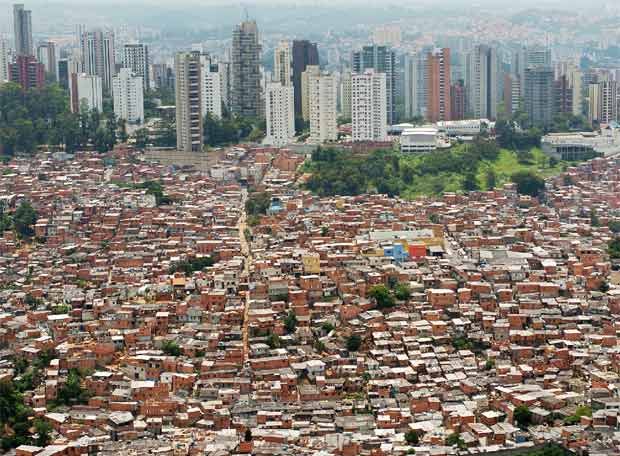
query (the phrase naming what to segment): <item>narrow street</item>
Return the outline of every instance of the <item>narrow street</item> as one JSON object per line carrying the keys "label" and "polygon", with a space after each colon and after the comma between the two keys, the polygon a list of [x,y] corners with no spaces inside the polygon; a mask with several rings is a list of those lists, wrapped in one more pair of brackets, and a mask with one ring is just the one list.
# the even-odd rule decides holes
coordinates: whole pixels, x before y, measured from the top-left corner
{"label": "narrow street", "polygon": [[245,258],[243,275],[248,283],[248,288],[245,294],[245,300],[243,320],[242,324],[243,356],[244,362],[248,360],[249,356],[249,325],[250,295],[249,285],[250,281],[251,265],[253,260],[250,243],[250,240],[246,238],[247,221],[247,215],[245,209],[245,203],[247,199],[247,190],[242,188],[242,202],[241,200],[242,211],[238,223],[239,235],[242,253]]}

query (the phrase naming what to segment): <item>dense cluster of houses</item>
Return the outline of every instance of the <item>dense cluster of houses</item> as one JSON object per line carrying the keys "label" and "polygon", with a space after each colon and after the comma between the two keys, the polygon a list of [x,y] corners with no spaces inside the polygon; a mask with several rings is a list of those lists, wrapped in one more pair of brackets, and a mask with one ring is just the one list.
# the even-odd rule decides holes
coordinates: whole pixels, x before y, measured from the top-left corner
{"label": "dense cluster of houses", "polygon": [[[608,252],[615,220],[620,219],[620,159],[600,158],[572,168],[547,182],[545,202],[519,195],[511,183],[494,191],[408,201],[379,195],[320,198],[298,187],[296,170],[302,159],[284,149],[231,150],[209,174],[148,163],[121,149],[107,156],[84,154],[62,161],[49,156],[0,164],[0,194],[5,212],[28,200],[38,213],[32,243],[7,230],[0,239],[0,381],[19,380],[18,361],[49,358],[40,382],[23,395],[28,407],[53,427],[52,443],[45,447],[23,445],[16,450],[18,456],[49,456],[98,454],[382,456],[412,454],[434,456],[529,449],[551,442],[593,454],[616,454],[620,449],[620,384],[617,316],[620,312],[620,274]],[[247,219],[243,204],[256,193],[268,193],[271,202],[264,215]],[[85,398],[59,404],[59,394],[77,371]],[[161,182],[166,201],[148,189],[144,182]],[[388,290],[389,306],[377,299],[379,289]]]}

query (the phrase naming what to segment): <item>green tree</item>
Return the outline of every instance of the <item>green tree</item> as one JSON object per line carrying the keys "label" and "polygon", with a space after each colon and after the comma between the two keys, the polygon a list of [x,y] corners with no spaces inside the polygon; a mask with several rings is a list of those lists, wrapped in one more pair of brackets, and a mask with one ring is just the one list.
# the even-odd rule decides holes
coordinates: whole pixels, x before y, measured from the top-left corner
{"label": "green tree", "polygon": [[405,439],[409,445],[418,445],[419,441],[419,436],[418,431],[414,430],[409,430],[405,435]]}
{"label": "green tree", "polygon": [[486,187],[488,190],[492,190],[496,188],[497,182],[497,176],[493,168],[489,167],[485,170],[485,175]]}
{"label": "green tree", "polygon": [[399,300],[403,301],[407,301],[411,296],[411,290],[408,284],[404,283],[401,282],[396,285],[394,292],[395,297]]}
{"label": "green tree", "polygon": [[518,171],[511,176],[511,181],[516,184],[518,194],[527,195],[534,197],[538,197],[544,191],[545,185],[544,179],[538,175],[530,171]]}
{"label": "green tree", "polygon": [[50,435],[53,429],[50,423],[46,421],[41,419],[37,419],[34,423],[37,436],[34,442],[36,446],[44,447],[50,443],[51,439]]}
{"label": "green tree", "polygon": [[245,204],[246,213],[250,216],[264,215],[266,214],[271,202],[271,195],[266,192],[258,192],[250,194],[250,195]]}
{"label": "green tree", "polygon": [[269,333],[266,340],[267,345],[272,349],[276,349],[281,347],[283,345],[279,336],[273,333]]}
{"label": "green tree", "polygon": [[611,259],[619,259],[620,257],[620,238],[615,238],[608,242],[608,248],[607,250],[609,255]]}
{"label": "green tree", "polygon": [[521,405],[516,407],[513,413],[514,420],[522,429],[526,429],[530,425],[532,421],[532,413],[529,408],[525,405]]}
{"label": "green tree", "polygon": [[611,232],[615,234],[620,233],[620,221],[616,220],[613,220],[608,223],[608,226]]}
{"label": "green tree", "polygon": [[382,309],[394,307],[395,301],[389,289],[384,285],[374,285],[369,291],[368,295],[375,300],[379,309]]}
{"label": "green tree", "polygon": [[84,404],[88,402],[89,394],[87,390],[82,387],[82,374],[76,369],[71,369],[65,383],[58,390],[56,402],[58,404],[63,405]]}
{"label": "green tree", "polygon": [[479,190],[479,186],[476,175],[474,172],[469,172],[464,176],[462,185],[464,190],[469,192],[470,191],[475,191]]}
{"label": "green tree", "polygon": [[134,134],[136,148],[140,149],[144,149],[147,145],[149,140],[149,132],[147,128],[141,128],[137,130],[136,130]]}
{"label": "green tree", "polygon": [[287,333],[293,333],[296,329],[298,322],[297,318],[294,312],[290,311],[286,317],[284,319],[284,323]]}
{"label": "green tree", "polygon": [[450,446],[457,446],[457,448],[462,449],[466,449],[466,445],[459,433],[454,433],[449,435],[446,439],[446,444]]}
{"label": "green tree", "polygon": [[358,351],[361,345],[361,339],[359,335],[353,335],[349,336],[346,340],[346,346],[348,351]]}
{"label": "green tree", "polygon": [[37,220],[37,213],[28,201],[24,201],[17,208],[13,216],[13,222],[15,229],[20,236],[26,238],[32,237],[34,234],[34,226]]}
{"label": "green tree", "polygon": [[165,354],[169,356],[173,356],[177,357],[181,355],[182,352],[180,347],[175,341],[169,340],[167,340],[163,342],[162,346],[162,350]]}

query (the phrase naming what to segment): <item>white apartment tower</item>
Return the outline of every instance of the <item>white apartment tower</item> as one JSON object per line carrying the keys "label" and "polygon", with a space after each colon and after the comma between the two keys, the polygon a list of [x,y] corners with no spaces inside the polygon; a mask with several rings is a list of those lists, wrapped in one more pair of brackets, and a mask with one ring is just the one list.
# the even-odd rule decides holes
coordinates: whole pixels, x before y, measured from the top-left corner
{"label": "white apartment tower", "polygon": [[72,73],[69,86],[72,112],[78,113],[84,110],[90,111],[95,110],[102,113],[103,107],[103,100],[102,81],[100,77],[96,75],[90,75],[83,73],[78,74]]}
{"label": "white apartment tower", "polygon": [[352,73],[349,71],[347,71],[342,74],[341,83],[341,101],[340,114],[346,119],[351,119],[352,113],[351,111],[352,107]]}
{"label": "white apartment tower", "polygon": [[123,48],[123,59],[122,64],[124,68],[130,68],[136,76],[141,76],[143,80],[143,85],[144,91],[150,90],[149,59],[148,46],[144,44],[125,44]]}
{"label": "white apartment tower", "polygon": [[222,86],[221,77],[218,64],[212,63],[210,58],[204,54],[201,58],[202,72],[202,114],[204,118],[208,114],[215,118],[222,118]]}
{"label": "white apartment tower", "polygon": [[83,63],[83,71],[90,75],[97,75],[102,79],[104,92],[110,92],[112,84],[112,79],[115,74],[115,56],[114,33],[110,31],[91,31],[82,33],[80,41]]}
{"label": "white apartment tower", "polygon": [[130,124],[141,125],[144,121],[143,80],[141,75],[135,75],[130,68],[122,68],[119,72],[113,79],[113,93],[114,111],[117,118],[123,119]]}
{"label": "white apartment tower", "polygon": [[330,74],[323,74],[309,79],[310,121],[310,137],[313,142],[319,143],[323,143],[327,141],[336,141],[338,138],[337,113],[337,81],[335,76]]}
{"label": "white apartment tower", "polygon": [[272,82],[267,84],[265,100],[265,107],[267,131],[264,143],[275,146],[283,146],[291,142],[295,135],[294,108],[293,85],[283,85],[279,82]]}
{"label": "white apartment tower", "polygon": [[468,54],[467,58],[466,85],[468,87],[466,113],[471,117],[477,119],[485,118],[488,119],[495,119],[497,115],[497,110],[499,99],[499,83],[498,79],[499,67],[499,62],[495,48],[484,45],[478,45]]}
{"label": "white apartment tower", "polygon": [[7,40],[0,38],[0,84],[4,82],[8,81],[9,77],[8,71],[9,59],[8,48],[8,44]]}
{"label": "white apartment tower", "polygon": [[426,63],[426,52],[419,52],[412,54],[406,54],[404,61],[404,99],[405,103],[404,112],[406,118],[410,119],[416,116],[426,116],[426,105],[428,78],[428,69]]}
{"label": "white apartment tower", "polygon": [[200,52],[180,52],[175,55],[175,71],[176,75],[175,86],[177,145],[177,150],[187,152],[202,152],[203,143],[202,89]]}
{"label": "white apartment tower", "polygon": [[282,41],[277,46],[274,53],[274,70],[273,79],[275,82],[279,82],[283,85],[292,85],[292,77],[291,66],[292,62],[291,55],[291,48],[290,43],[286,41]]}
{"label": "white apartment tower", "polygon": [[303,120],[307,122],[310,120],[310,94],[309,79],[320,76],[320,67],[317,65],[308,65],[305,70],[301,75],[301,93],[302,115]]}
{"label": "white apartment tower", "polygon": [[386,77],[385,73],[378,73],[370,69],[361,74],[354,74],[352,77],[352,137],[353,141],[381,141],[386,139],[387,135],[387,96]]}

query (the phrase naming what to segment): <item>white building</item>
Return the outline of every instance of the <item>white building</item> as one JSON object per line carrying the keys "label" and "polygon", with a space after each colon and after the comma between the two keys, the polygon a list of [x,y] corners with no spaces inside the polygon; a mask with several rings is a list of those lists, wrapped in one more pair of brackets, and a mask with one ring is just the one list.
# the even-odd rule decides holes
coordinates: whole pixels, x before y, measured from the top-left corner
{"label": "white building", "polygon": [[432,127],[418,127],[404,130],[400,137],[400,148],[402,153],[425,153],[435,151],[439,146],[439,129]]}
{"label": "white building", "polygon": [[416,116],[426,117],[426,101],[427,95],[428,73],[426,53],[422,52],[412,54],[406,54],[404,61],[404,84],[405,118],[410,119]]}
{"label": "white building", "polygon": [[103,107],[102,78],[96,75],[90,75],[83,73],[71,75],[70,92],[71,105],[73,112],[80,112],[84,109],[102,112]]}
{"label": "white building", "polygon": [[265,144],[276,146],[283,146],[292,141],[295,135],[293,85],[285,86],[278,82],[272,82],[267,84],[267,88],[265,96],[265,107],[267,132],[266,133]]}
{"label": "white building", "polygon": [[590,84],[588,93],[589,97],[589,102],[588,117],[591,122],[595,121],[601,124],[606,124],[617,119],[618,109],[618,99],[617,82],[608,80]]}
{"label": "white building", "polygon": [[494,128],[495,123],[485,119],[465,119],[467,120],[444,121],[440,121],[436,123],[437,128],[440,132],[444,132],[448,136],[477,136],[481,134],[483,130],[488,131]]}
{"label": "white building", "polygon": [[499,99],[499,83],[498,79],[499,67],[499,61],[495,49],[485,45],[478,45],[467,56],[466,86],[468,91],[467,96],[467,100],[466,113],[473,118],[486,118],[495,119],[497,115],[497,110]]}
{"label": "white building", "polygon": [[387,139],[387,111],[386,78],[385,73],[378,73],[370,69],[361,74],[354,74],[352,77],[352,141],[381,141]]}
{"label": "white building", "polygon": [[211,114],[212,117],[220,119],[222,116],[222,82],[218,64],[214,64],[207,56],[201,56],[202,74],[202,80],[201,84],[202,94],[202,114],[205,118],[207,114]]}
{"label": "white building", "polygon": [[291,62],[292,62],[291,53],[291,48],[290,43],[286,41],[283,41],[279,43],[274,52],[274,66],[273,81],[279,82],[283,85],[291,85],[292,81]]}
{"label": "white building", "polygon": [[0,38],[0,83],[8,81],[9,77],[8,71],[9,59],[8,49],[8,44],[7,40]]}
{"label": "white building", "polygon": [[114,111],[117,118],[126,120],[130,124],[135,124],[140,125],[144,123],[143,77],[134,74],[130,68],[122,68],[118,74],[113,79],[113,91]]}
{"label": "white building", "polygon": [[342,116],[347,119],[350,119],[352,114],[351,110],[352,108],[352,75],[350,71],[347,71],[342,74],[340,86],[341,93],[340,98],[341,101],[340,112]]}
{"label": "white building", "polygon": [[202,68],[199,52],[180,52],[175,55],[175,83],[177,150],[185,152],[201,152],[203,148],[203,129],[201,76]]}
{"label": "white building", "polygon": [[309,82],[311,78],[318,77],[320,74],[320,67],[317,65],[308,65],[305,70],[301,75],[301,91],[302,117],[304,121],[308,122],[310,119],[310,86]]}
{"label": "white building", "polygon": [[310,138],[312,142],[321,143],[328,141],[336,141],[338,137],[337,112],[337,97],[336,76],[329,74],[323,74],[309,79],[310,128]]}

